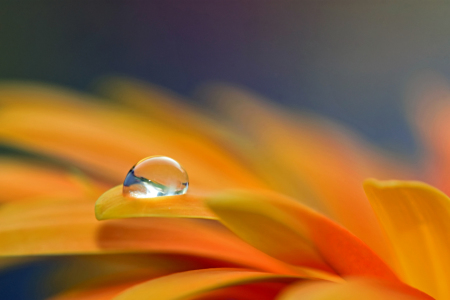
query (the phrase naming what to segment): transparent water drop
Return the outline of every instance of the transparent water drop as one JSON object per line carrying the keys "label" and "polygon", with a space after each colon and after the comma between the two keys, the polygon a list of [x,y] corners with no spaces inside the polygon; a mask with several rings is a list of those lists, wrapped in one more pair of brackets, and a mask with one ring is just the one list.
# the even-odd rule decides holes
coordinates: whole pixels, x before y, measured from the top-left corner
{"label": "transparent water drop", "polygon": [[165,156],[152,156],[143,159],[130,169],[123,183],[123,195],[128,197],[139,198],[147,198],[185,194],[188,188],[189,182],[187,173],[181,165],[175,160]]}

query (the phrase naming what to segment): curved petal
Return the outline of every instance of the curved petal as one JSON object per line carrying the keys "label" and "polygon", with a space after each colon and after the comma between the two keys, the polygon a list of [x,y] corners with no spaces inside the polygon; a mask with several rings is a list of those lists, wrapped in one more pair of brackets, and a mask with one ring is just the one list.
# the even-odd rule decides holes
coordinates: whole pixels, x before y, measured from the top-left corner
{"label": "curved petal", "polygon": [[144,218],[123,220],[116,220],[97,222],[92,211],[93,202],[80,200],[74,201],[41,201],[9,203],[0,207],[0,256],[68,254],[143,252],[181,254],[216,259],[237,266],[243,266],[277,273],[294,274],[303,274],[318,278],[325,278],[316,272],[308,272],[298,269],[293,269],[285,264],[270,257],[245,243],[218,224],[200,220],[154,218],[148,219]]}
{"label": "curved petal", "polygon": [[204,196],[188,192],[187,194],[181,195],[150,198],[135,198],[131,199],[123,196],[122,193],[123,186],[119,185],[105,192],[97,201],[95,205],[95,215],[98,220],[138,217],[177,217],[194,218],[217,219],[217,217],[208,209],[204,203]]}
{"label": "curved petal", "polygon": [[251,172],[224,147],[211,143],[206,139],[180,132],[148,117],[145,113],[139,113],[124,106],[98,101],[84,102],[87,97],[83,95],[28,85],[19,85],[0,86],[0,100],[2,104],[0,135],[1,139],[15,145],[67,159],[86,169],[94,169],[104,177],[118,183],[122,182],[128,170],[139,160],[150,155],[164,154],[178,160],[188,171],[192,188],[210,189],[238,187],[245,188],[260,188],[266,185]]}
{"label": "curved petal", "polygon": [[397,256],[398,270],[405,282],[439,299],[450,299],[450,288],[447,280],[450,276],[450,241],[449,237],[450,227],[450,199],[442,192],[424,183],[411,181],[379,181],[371,179],[365,182],[364,187],[368,197],[384,229]]}
{"label": "curved petal", "polygon": [[426,299],[430,300],[434,298],[403,284],[394,284],[391,282],[386,282],[363,279],[350,279],[349,281],[340,284],[328,282],[307,282],[293,285],[285,290],[277,299],[280,300],[295,300],[299,299],[310,300],[332,300],[336,299],[357,300],[363,299],[366,300],[377,300],[381,299],[388,300],[413,300]]}
{"label": "curved petal", "polygon": [[131,300],[147,299],[150,297],[161,300],[184,299],[184,298],[193,297],[212,290],[242,284],[267,281],[284,281],[291,282],[300,279],[299,277],[278,275],[267,273],[256,272],[244,269],[208,269],[206,270],[199,270],[173,274],[146,282],[129,289],[115,298],[115,300]]}
{"label": "curved petal", "polygon": [[271,255],[287,262],[302,265],[309,263],[318,268],[329,269],[328,265],[339,274],[345,276],[365,276],[397,281],[397,277],[377,255],[360,240],[345,229],[323,216],[302,205],[296,201],[278,194],[268,193],[229,192],[209,199],[207,204],[223,223],[239,236],[254,246]]}
{"label": "curved petal", "polygon": [[266,173],[272,176],[273,188],[291,196],[322,213],[339,223],[357,236],[386,261],[390,262],[390,252],[385,246],[386,242],[375,216],[364,194],[361,184],[365,178],[375,176],[387,178],[411,178],[412,171],[400,163],[400,159],[391,157],[370,145],[355,134],[342,126],[320,117],[289,112],[247,91],[224,85],[212,85],[203,89],[203,95],[219,109],[220,113],[229,116],[237,130],[246,134],[254,143],[259,152],[265,152],[277,167],[267,169]]}

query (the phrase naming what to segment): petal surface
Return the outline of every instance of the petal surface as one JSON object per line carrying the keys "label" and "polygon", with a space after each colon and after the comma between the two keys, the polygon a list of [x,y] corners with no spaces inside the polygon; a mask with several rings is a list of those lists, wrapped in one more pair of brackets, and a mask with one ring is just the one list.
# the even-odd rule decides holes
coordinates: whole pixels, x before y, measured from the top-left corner
{"label": "petal surface", "polygon": [[194,218],[217,219],[217,217],[208,209],[204,203],[205,195],[189,193],[183,195],[169,196],[150,198],[129,198],[122,195],[123,186],[119,185],[105,192],[97,201],[95,205],[95,212],[97,220],[138,217],[175,217]]}
{"label": "petal surface", "polygon": [[337,299],[354,300],[377,300],[381,299],[388,300],[401,300],[426,299],[430,300],[434,298],[405,285],[362,279],[352,279],[346,282],[338,284],[329,282],[305,282],[288,287],[277,299],[280,300],[295,300],[299,299],[310,300],[333,300]]}
{"label": "petal surface", "polygon": [[196,296],[209,291],[230,286],[263,281],[294,281],[301,278],[290,276],[285,276],[251,271],[243,269],[209,269],[207,270],[200,270],[178,273],[152,280],[136,286],[124,292],[115,298],[115,300],[124,300],[131,299],[135,300],[153,298],[161,300],[178,299],[184,299]]}
{"label": "petal surface", "polygon": [[368,197],[388,237],[396,255],[398,263],[398,270],[405,282],[416,288],[421,290],[438,299],[450,299],[450,290],[447,279],[450,278],[450,241],[449,237],[450,227],[450,199],[442,192],[424,183],[411,181],[379,181],[371,179],[366,181],[364,187]]}
{"label": "petal surface", "polygon": [[355,236],[339,225],[290,198],[274,193],[266,193],[230,192],[209,199],[208,204],[211,209],[220,219],[223,223],[239,236],[254,246],[275,257],[293,264],[313,266],[325,270],[333,270],[342,276],[365,276],[397,281],[397,277],[390,269],[374,252]]}

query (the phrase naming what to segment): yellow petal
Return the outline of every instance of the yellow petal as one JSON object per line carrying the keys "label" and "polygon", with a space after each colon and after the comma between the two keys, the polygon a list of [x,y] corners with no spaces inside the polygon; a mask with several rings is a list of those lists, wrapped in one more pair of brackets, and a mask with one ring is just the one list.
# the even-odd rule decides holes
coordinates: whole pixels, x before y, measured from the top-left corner
{"label": "yellow petal", "polygon": [[189,192],[183,195],[169,196],[150,198],[130,198],[122,195],[123,186],[119,185],[105,192],[97,201],[95,205],[95,214],[97,219],[100,220],[139,217],[175,217],[194,218],[217,219],[217,217],[204,205],[204,195],[194,194]]}
{"label": "yellow petal", "polygon": [[115,298],[115,300],[131,300],[149,299],[149,297],[160,300],[182,299],[199,295],[206,292],[216,289],[231,286],[254,282],[271,281],[295,281],[298,277],[278,275],[267,273],[256,272],[243,269],[209,269],[205,270],[199,270],[173,274],[143,283],[127,290]]}
{"label": "yellow petal", "polygon": [[449,237],[450,227],[450,199],[440,191],[424,183],[409,181],[379,181],[371,179],[366,181],[364,185],[368,197],[388,237],[396,255],[398,263],[398,270],[405,282],[439,299],[450,299],[450,290],[447,279],[450,278],[450,241]]}
{"label": "yellow petal", "polygon": [[[24,201],[0,205],[0,256],[43,255],[55,254],[120,253],[140,252],[181,254],[218,260],[236,266],[243,266],[277,273],[294,274],[299,272],[261,252],[242,241],[217,223],[209,223],[205,220],[194,220],[174,218],[145,218],[122,220],[114,220],[99,222],[94,217],[92,201],[54,200],[56,201]],[[323,278],[311,273],[313,277]]]}
{"label": "yellow petal", "polygon": [[369,248],[363,242],[339,225],[288,197],[273,193],[228,192],[220,196],[216,196],[209,199],[207,204],[223,223],[239,236],[251,244],[265,252],[284,261],[298,265],[304,265],[328,271],[330,267],[339,274],[345,276],[364,276],[380,278],[394,281],[398,280],[386,264]]}
{"label": "yellow petal", "polygon": [[337,299],[354,300],[377,300],[381,299],[388,300],[403,300],[426,299],[431,300],[431,297],[423,293],[405,285],[362,279],[350,279],[349,281],[339,284],[328,282],[309,282],[297,284],[290,287],[281,294],[277,299],[282,300],[295,300],[299,299],[310,300],[333,300]]}

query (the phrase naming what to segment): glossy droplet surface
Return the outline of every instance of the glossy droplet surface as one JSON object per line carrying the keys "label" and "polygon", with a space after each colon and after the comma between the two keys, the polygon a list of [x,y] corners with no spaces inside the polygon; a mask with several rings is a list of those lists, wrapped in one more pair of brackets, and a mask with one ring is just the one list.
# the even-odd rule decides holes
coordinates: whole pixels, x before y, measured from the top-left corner
{"label": "glossy droplet surface", "polygon": [[178,195],[185,194],[188,188],[189,182],[187,173],[181,165],[175,160],[165,156],[153,156],[140,160],[128,173],[123,184],[123,195],[127,197],[138,198],[150,198],[154,197]]}

